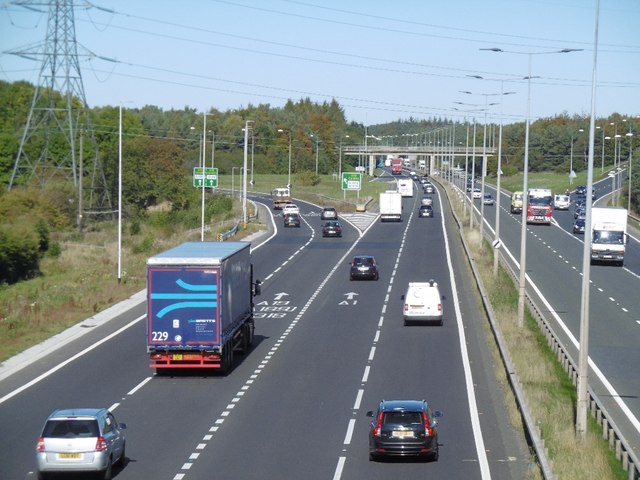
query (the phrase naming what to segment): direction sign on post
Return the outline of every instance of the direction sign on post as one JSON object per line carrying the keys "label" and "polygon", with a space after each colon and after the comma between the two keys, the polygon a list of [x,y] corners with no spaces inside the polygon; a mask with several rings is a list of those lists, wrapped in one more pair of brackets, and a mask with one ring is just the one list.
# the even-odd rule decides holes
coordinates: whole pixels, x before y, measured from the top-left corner
{"label": "direction sign on post", "polygon": [[342,190],[361,190],[361,184],[362,174],[358,172],[342,172]]}
{"label": "direction sign on post", "polygon": [[203,171],[202,167],[193,167],[193,187],[218,187],[218,169],[211,167],[205,167],[205,175],[203,175]]}

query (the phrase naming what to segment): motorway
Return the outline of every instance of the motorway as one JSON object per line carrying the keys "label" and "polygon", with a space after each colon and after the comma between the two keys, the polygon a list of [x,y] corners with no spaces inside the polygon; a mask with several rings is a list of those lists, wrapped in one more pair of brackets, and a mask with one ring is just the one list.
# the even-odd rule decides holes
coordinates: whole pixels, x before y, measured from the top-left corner
{"label": "motorway", "polygon": [[[635,453],[640,456],[640,379],[636,368],[640,363],[640,256],[640,239],[632,234],[626,249],[624,266],[594,265],[590,267],[589,312],[589,357],[590,361],[589,386],[603,402]],[[526,263],[527,289],[552,323],[554,330],[577,364],[580,329],[583,242],[584,234],[572,234],[573,218],[573,204],[567,212],[554,210],[552,226],[527,225],[527,258]],[[510,197],[502,192],[500,210],[500,233],[505,255],[511,265],[519,272],[521,228],[521,214],[509,214]],[[593,184],[599,203],[611,193],[611,180],[607,179]],[[487,229],[494,235],[496,207],[485,206],[484,211]],[[491,185],[484,185],[495,197],[496,191]],[[479,208],[479,199],[474,205]]]}
{"label": "motorway", "polygon": [[[262,295],[256,298],[256,337],[252,351],[236,357],[234,370],[226,376],[195,371],[157,378],[149,367],[145,346],[145,302],[129,305],[104,324],[87,329],[87,333],[0,381],[1,470],[3,480],[35,479],[35,443],[46,416],[57,407],[110,406],[119,422],[128,423],[126,465],[113,473],[116,479],[204,480],[214,476],[227,479],[350,479],[425,478],[506,479],[523,478],[532,465],[522,430],[509,425],[503,393],[496,380],[494,360],[487,344],[484,319],[447,202],[435,195],[435,218],[417,218],[418,195],[404,199],[403,223],[374,222],[363,231],[343,221],[343,238],[321,238],[318,207],[301,202],[302,228],[281,228],[281,214],[272,211],[274,231],[262,244],[256,241],[252,252],[255,276],[263,281]],[[396,461],[369,462],[367,445],[369,422],[365,412],[375,410],[380,399],[426,399],[433,408],[444,412],[439,424],[440,457],[437,462]],[[401,296],[410,280],[438,280],[444,297],[444,326],[403,327]],[[354,254],[374,254],[381,272],[379,281],[348,281],[348,262]]]}

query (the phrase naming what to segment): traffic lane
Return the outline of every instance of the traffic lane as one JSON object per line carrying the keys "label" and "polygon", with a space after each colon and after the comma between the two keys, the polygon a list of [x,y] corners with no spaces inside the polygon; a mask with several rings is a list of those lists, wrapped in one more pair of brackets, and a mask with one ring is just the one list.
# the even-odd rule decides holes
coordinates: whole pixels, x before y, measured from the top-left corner
{"label": "traffic lane", "polygon": [[[292,325],[287,338],[272,356],[268,364],[251,387],[251,391],[237,405],[216,436],[209,450],[191,468],[187,478],[202,478],[213,468],[225,478],[249,479],[254,478],[326,478],[332,475],[345,435],[345,429],[370,350],[370,346],[386,289],[387,280],[349,282],[347,260],[353,253],[349,252],[346,256],[331,255],[332,263],[336,268],[330,278],[317,278],[323,285],[308,304],[302,305],[299,319]],[[307,268],[283,282],[283,290],[298,291],[308,283],[308,271],[319,271],[327,259],[316,259],[316,263],[307,262]]]}
{"label": "traffic lane", "polygon": [[[428,224],[410,216],[397,273],[384,316],[384,321],[371,365],[369,380],[364,391],[362,407],[355,425],[353,447],[347,451],[342,478],[347,479],[374,478],[409,478],[427,475],[457,478],[481,478],[470,417],[464,372],[460,360],[460,342],[455,319],[449,274],[440,219]],[[364,416],[367,410],[375,411],[381,399],[426,399],[434,409],[445,410],[445,416],[440,421],[439,430],[440,460],[428,463],[410,460],[386,462],[369,462],[368,457],[368,436],[371,420]],[[443,304],[445,317],[443,326],[404,326],[401,296],[409,281],[424,279],[426,271],[436,276],[446,298]],[[429,255],[423,253],[428,249]]]}
{"label": "traffic lane", "polygon": [[[139,321],[115,339],[102,344],[80,358],[68,364],[63,368],[52,373],[19,394],[5,401],[0,408],[0,422],[3,426],[3,434],[0,438],[0,447],[5,452],[12,452],[0,458],[1,470],[7,478],[24,478],[36,469],[35,452],[35,445],[47,416],[57,408],[108,407],[123,401],[129,391],[149,374],[148,364],[144,350],[144,322]],[[72,344],[55,353],[57,358],[65,354],[70,356],[76,353]],[[127,423],[129,419],[120,417],[116,409],[115,414],[119,421]]]}
{"label": "traffic lane", "polygon": [[[629,366],[638,362],[640,326],[635,319],[640,313],[637,294],[640,289],[637,278],[619,267],[603,266],[592,266],[590,270],[590,304],[589,308],[590,328],[589,345],[590,357],[616,391],[598,390],[599,397],[611,407],[610,411],[617,423],[631,428],[629,435],[638,436],[637,428],[632,426],[629,417],[620,410],[620,402],[624,402],[636,418],[640,417],[640,407],[637,396],[628,392],[637,392],[640,388],[637,375],[630,374]],[[574,359],[579,358],[575,345],[579,339],[581,295],[574,293],[581,291],[582,279],[582,245],[579,240],[558,228],[551,228],[543,226],[531,226],[527,246],[527,274],[531,280],[541,291],[549,307],[541,302],[540,308],[553,310],[573,337],[563,342],[568,348]],[[561,325],[557,325],[552,314],[547,315],[561,340],[565,335]],[[613,397],[617,401],[607,402]],[[592,370],[589,375],[596,376]]]}

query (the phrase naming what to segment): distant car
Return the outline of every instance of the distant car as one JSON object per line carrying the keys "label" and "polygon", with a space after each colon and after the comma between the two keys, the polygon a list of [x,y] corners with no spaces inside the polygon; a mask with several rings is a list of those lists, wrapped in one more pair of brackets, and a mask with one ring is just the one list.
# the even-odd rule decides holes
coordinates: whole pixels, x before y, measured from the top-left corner
{"label": "distant car", "polygon": [[576,218],[573,227],[573,233],[576,234],[584,234],[585,230],[586,218],[583,216],[579,216],[581,217]]}
{"label": "distant car", "polygon": [[37,467],[37,476],[39,480],[49,478],[49,474],[71,473],[72,472],[99,473],[102,478],[111,479],[112,466],[124,465],[126,440],[124,432],[126,425],[117,422],[113,414],[107,408],[84,408],[76,409],[55,410],[47,419],[36,445]]}
{"label": "distant car", "polygon": [[494,200],[492,196],[492,194],[488,193],[484,195],[483,202],[484,205],[488,205],[493,206],[494,204]]}
{"label": "distant car", "polygon": [[294,213],[284,214],[284,227],[297,227],[299,228],[301,223],[299,214]]}
{"label": "distant car", "polygon": [[428,184],[424,184],[423,189],[423,193],[428,194],[434,194],[435,192],[434,186],[430,183],[426,183]]}
{"label": "distant car", "polygon": [[361,279],[366,279],[379,280],[379,273],[376,262],[374,257],[369,255],[356,255],[350,263],[350,280]]}
{"label": "distant car", "polygon": [[473,190],[473,195],[472,193],[473,199],[478,199],[482,198],[482,193],[480,188],[475,187]]}
{"label": "distant car", "polygon": [[299,214],[300,212],[299,208],[296,204],[291,203],[285,204],[282,209],[283,216],[284,215],[292,213]]}
{"label": "distant car", "polygon": [[585,194],[586,196],[587,187],[584,185],[579,185],[581,186],[577,186],[575,190],[576,194]]}
{"label": "distant car", "polygon": [[430,196],[423,196],[421,199],[421,205],[432,205],[433,203],[433,198]]}
{"label": "distant car", "polygon": [[432,461],[437,461],[439,456],[437,418],[443,416],[441,411],[433,411],[425,400],[383,400],[379,404],[376,412],[368,411],[366,416],[374,418],[370,424],[369,439],[369,460],[375,460],[381,457],[390,456],[408,456],[425,457]]}
{"label": "distant car", "polygon": [[574,211],[574,219],[576,219],[582,216],[583,218],[586,214],[586,207],[581,205],[579,206],[577,206]]}
{"label": "distant car", "polygon": [[431,279],[427,282],[410,282],[406,292],[401,298],[403,301],[403,317],[404,325],[408,325],[415,322],[424,322],[435,323],[438,325],[443,325],[443,307],[442,302],[444,298],[440,293],[438,283]]}
{"label": "distant car", "polygon": [[420,205],[418,213],[419,213],[419,217],[428,217],[432,218],[434,215],[433,208],[431,204],[427,205],[421,204],[423,205]]}
{"label": "distant car", "polygon": [[338,216],[337,210],[333,207],[323,207],[322,211],[320,216],[321,220],[335,220],[339,217]]}
{"label": "distant car", "polygon": [[341,237],[342,235],[341,226],[339,222],[334,220],[335,221],[327,221],[322,228],[323,237]]}

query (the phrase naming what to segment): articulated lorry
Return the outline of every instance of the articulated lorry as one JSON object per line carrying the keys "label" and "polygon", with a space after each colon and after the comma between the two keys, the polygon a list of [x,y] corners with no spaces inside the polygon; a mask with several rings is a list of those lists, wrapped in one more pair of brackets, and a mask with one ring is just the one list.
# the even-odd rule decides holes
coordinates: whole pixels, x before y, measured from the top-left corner
{"label": "articulated lorry", "polygon": [[234,350],[247,352],[254,341],[253,297],[260,293],[260,280],[253,281],[249,242],[188,242],[147,259],[147,349],[151,367],[161,374],[169,369],[186,368],[218,369],[227,374],[232,368]]}
{"label": "articulated lorry", "polygon": [[592,234],[591,257],[591,264],[598,262],[614,263],[620,266],[624,265],[625,246],[628,240],[627,227],[627,209],[616,207],[591,207],[591,228]]}
{"label": "articulated lorry", "polygon": [[381,222],[390,221],[402,221],[402,194],[397,191],[387,191],[380,193],[379,205],[380,209],[380,216]]}
{"label": "articulated lorry", "polygon": [[402,173],[403,163],[402,159],[398,158],[393,158],[391,161],[391,173],[394,175],[401,175]]}

